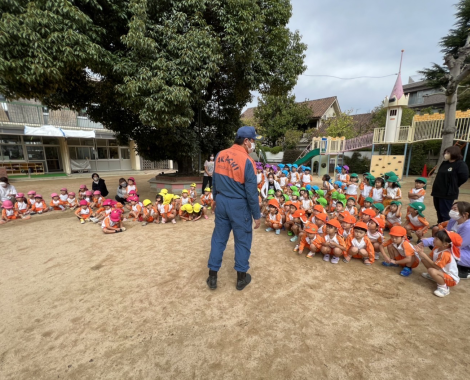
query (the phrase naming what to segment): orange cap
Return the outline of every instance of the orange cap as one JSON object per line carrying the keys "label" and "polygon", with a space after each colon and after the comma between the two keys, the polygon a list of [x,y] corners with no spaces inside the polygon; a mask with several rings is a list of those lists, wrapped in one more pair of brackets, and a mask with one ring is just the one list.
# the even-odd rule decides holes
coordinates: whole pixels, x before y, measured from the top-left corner
{"label": "orange cap", "polygon": [[375,217],[370,220],[374,221],[379,227],[379,228],[383,229],[385,226],[385,222],[382,218],[378,217]]}
{"label": "orange cap", "polygon": [[461,236],[458,233],[450,231],[445,230],[451,240],[452,244],[452,254],[456,260],[460,260],[460,248],[462,244],[463,240]]}
{"label": "orange cap", "polygon": [[318,233],[318,229],[316,225],[312,223],[308,225],[304,230],[304,232],[314,234]]}
{"label": "orange cap", "polygon": [[321,213],[319,214],[318,214],[314,217],[317,219],[321,220],[326,223],[327,221],[327,215],[325,213]]}
{"label": "orange cap", "polygon": [[363,222],[359,222],[355,224],[354,227],[355,228],[359,228],[363,229],[367,231],[368,229],[367,224]]}
{"label": "orange cap", "polygon": [[324,209],[323,206],[322,206],[318,204],[319,205],[315,205],[313,209],[315,211],[317,211],[321,213],[324,213]]}
{"label": "orange cap", "polygon": [[340,222],[338,220],[334,219],[329,221],[328,220],[327,225],[330,225],[336,227],[337,229],[341,229],[342,228]]}
{"label": "orange cap", "polygon": [[376,212],[371,209],[367,209],[363,211],[363,214],[371,216],[373,219],[376,215]]}
{"label": "orange cap", "polygon": [[300,218],[306,213],[302,210],[297,210],[293,213],[293,217],[296,218]]}
{"label": "orange cap", "polygon": [[402,237],[407,235],[407,232],[405,228],[401,226],[396,226],[392,227],[389,233],[391,236],[395,236]]}
{"label": "orange cap", "polygon": [[272,199],[268,201],[268,206],[273,206],[277,208],[278,210],[279,208],[279,201],[278,203],[277,199]]}
{"label": "orange cap", "polygon": [[350,224],[355,224],[356,222],[356,218],[350,214],[348,213],[344,213],[344,222]]}

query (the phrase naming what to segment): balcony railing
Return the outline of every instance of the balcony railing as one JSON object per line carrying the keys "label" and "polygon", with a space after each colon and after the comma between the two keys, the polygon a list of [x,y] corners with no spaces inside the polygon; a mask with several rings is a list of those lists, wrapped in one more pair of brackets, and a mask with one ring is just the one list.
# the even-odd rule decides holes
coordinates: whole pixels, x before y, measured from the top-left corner
{"label": "balcony railing", "polygon": [[93,122],[86,117],[81,117],[74,111],[66,109],[58,110],[49,110],[40,104],[36,104],[16,102],[6,102],[4,101],[0,103],[0,125],[9,126],[25,126],[23,125],[34,126],[51,125],[66,129],[87,129],[89,130],[104,129],[102,124]]}

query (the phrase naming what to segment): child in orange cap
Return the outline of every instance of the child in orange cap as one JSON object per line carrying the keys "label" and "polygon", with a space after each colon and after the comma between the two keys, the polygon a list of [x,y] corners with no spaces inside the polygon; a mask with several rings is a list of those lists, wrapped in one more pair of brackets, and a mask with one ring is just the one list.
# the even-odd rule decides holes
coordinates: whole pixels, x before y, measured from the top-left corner
{"label": "child in orange cap", "polygon": [[407,232],[405,228],[400,226],[393,226],[390,231],[390,239],[383,243],[383,247],[387,247],[387,254],[384,250],[382,253],[385,261],[382,262],[382,265],[388,267],[395,267],[402,266],[403,268],[399,275],[406,277],[412,274],[412,269],[418,267],[420,260],[415,254],[415,250],[414,248],[407,239]]}
{"label": "child in orange cap", "polygon": [[321,252],[324,256],[323,255],[323,260],[329,262],[331,256],[331,263],[336,265],[339,261],[340,256],[343,256],[343,252],[346,250],[345,242],[342,236],[343,231],[341,225],[338,220],[331,220],[326,223],[326,232],[323,237],[325,241],[322,243]]}
{"label": "child in orange cap", "polygon": [[301,210],[297,210],[293,213],[294,223],[291,228],[291,232],[292,231],[294,235],[289,241],[293,242],[297,241],[302,230],[302,224],[303,222],[307,222],[305,211],[300,209]]}
{"label": "child in orange cap", "polygon": [[120,210],[112,210],[110,214],[104,219],[101,226],[103,233],[108,234],[112,234],[122,232],[126,230],[126,228],[122,226],[121,214]]}
{"label": "child in orange cap", "polygon": [[359,219],[361,219],[364,211],[372,208],[373,200],[371,197],[366,197],[363,202],[363,206],[360,210],[359,215]]}
{"label": "child in orange cap", "polygon": [[376,217],[376,212],[372,210],[372,208],[368,209],[367,209],[362,212],[361,221],[366,224],[373,218]]}
{"label": "child in orange cap", "polygon": [[312,215],[310,219],[311,222],[314,223],[315,223],[315,219],[316,215],[320,214],[321,213],[325,213],[324,207],[318,204],[314,206],[312,211]]}
{"label": "child in orange cap", "polygon": [[79,220],[81,224],[84,224],[86,220],[92,221],[89,219],[92,215],[92,211],[87,201],[82,199],[81,201],[80,199],[79,206],[80,206],[75,212],[75,214]]}
{"label": "child in orange cap", "polygon": [[425,204],[418,202],[414,202],[409,205],[409,212],[406,217],[407,223],[403,226],[407,231],[407,236],[410,241],[412,239],[411,234],[413,231],[416,235],[419,243],[424,234],[428,231],[429,223],[425,218],[423,212],[425,209]]}
{"label": "child in orange cap", "polygon": [[35,194],[35,201],[32,206],[31,209],[31,214],[36,214],[34,213],[40,214],[45,213],[49,210],[45,202],[40,194]]}
{"label": "child in orange cap", "polygon": [[292,232],[292,228],[294,224],[294,219],[293,215],[297,209],[297,206],[295,205],[290,201],[287,201],[285,205],[290,207],[286,213],[286,222],[284,223],[284,227],[287,232],[288,236],[292,236],[295,234]]}
{"label": "child in orange cap", "polygon": [[341,224],[343,230],[343,234],[342,235],[345,240],[346,241],[349,236],[353,236],[354,231],[353,227],[356,222],[356,218],[348,213],[344,212],[346,213],[341,214],[343,215],[343,220]]}
{"label": "child in orange cap", "polygon": [[61,211],[66,211],[66,209],[62,202],[61,201],[59,195],[56,193],[52,193],[51,195],[50,208],[51,212],[52,210]]}
{"label": "child in orange cap", "polygon": [[15,197],[16,203],[15,201],[14,209],[19,212],[18,213],[22,215],[26,215],[29,214],[29,207],[28,203],[25,198],[23,193],[17,193]]}
{"label": "child in orange cap", "polygon": [[390,205],[385,208],[384,213],[386,219],[385,224],[386,222],[386,228],[390,229],[394,226],[401,226],[401,209],[402,205],[401,202],[397,201],[392,201]]}
{"label": "child in orange cap", "polygon": [[362,259],[365,265],[371,265],[375,260],[374,248],[371,242],[367,236],[367,232],[368,228],[367,224],[361,222],[357,222],[354,227],[354,235],[348,237],[346,244],[346,249],[344,255],[343,262],[349,263],[352,258]]}
{"label": "child in orange cap", "polygon": [[326,230],[325,226],[328,221],[328,219],[327,214],[323,213],[320,213],[315,216],[315,223],[318,229],[318,234],[324,237]]}
{"label": "child in orange cap", "polygon": [[[463,240],[461,236],[453,231],[442,230],[437,232],[434,238],[423,239],[422,243],[417,245],[415,249],[421,259],[421,261],[428,271],[421,276],[425,278],[437,282],[437,288],[433,293],[439,297],[444,297],[450,294],[450,288],[458,284],[460,280],[458,273],[458,268],[456,260],[460,258],[460,249]],[[435,248],[428,255],[424,253],[423,246],[432,246]]]}
{"label": "child in orange cap", "polygon": [[309,248],[309,253],[305,256],[308,258],[313,258],[317,252],[320,252],[324,240],[322,236],[318,234],[318,229],[316,225],[310,222],[305,228],[298,249],[298,255],[302,255],[305,247]]}
{"label": "child in orange cap", "polygon": [[383,229],[385,226],[385,222],[379,217],[375,217],[370,220],[368,224],[367,236],[371,242],[374,248],[375,256],[375,260],[378,260],[380,258],[379,253],[383,249],[382,246],[384,237],[383,234]]}
{"label": "child in orange cap", "polygon": [[266,231],[269,232],[275,230],[276,235],[279,235],[282,227],[282,217],[280,213],[279,212],[279,205],[276,199],[272,199],[268,201],[269,214],[267,215],[265,223],[268,228],[266,228]]}

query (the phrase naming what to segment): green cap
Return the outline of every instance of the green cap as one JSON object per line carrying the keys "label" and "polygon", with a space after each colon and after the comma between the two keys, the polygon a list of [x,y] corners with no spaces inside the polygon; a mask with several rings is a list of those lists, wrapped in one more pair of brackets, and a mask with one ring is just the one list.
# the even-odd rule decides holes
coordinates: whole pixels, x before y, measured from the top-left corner
{"label": "green cap", "polygon": [[315,191],[317,192],[316,193],[322,197],[324,196],[324,191],[320,189]]}
{"label": "green cap", "polygon": [[345,199],[346,201],[346,197],[345,194],[340,193],[338,196],[338,200],[344,201]]}
{"label": "green cap", "polygon": [[275,190],[274,189],[270,189],[268,192],[268,195],[274,195],[275,194]]}
{"label": "green cap", "polygon": [[289,201],[290,198],[289,197],[287,194],[283,194],[283,196],[285,200],[285,201]]}
{"label": "green cap", "polygon": [[365,175],[367,176],[372,174],[370,172],[366,172],[362,174]]}
{"label": "green cap", "polygon": [[294,186],[291,186],[290,189],[294,192],[298,191],[298,187]]}
{"label": "green cap", "polygon": [[376,203],[372,204],[372,207],[376,208],[381,213],[383,212],[385,207],[384,206],[383,204],[379,203]]}
{"label": "green cap", "polygon": [[398,177],[394,175],[395,176],[389,176],[389,178],[385,181],[388,182],[392,182],[390,183],[397,182],[399,181]]}
{"label": "green cap", "polygon": [[293,191],[292,196],[295,196],[300,197],[300,195],[298,191]]}
{"label": "green cap", "polygon": [[313,197],[313,192],[312,191],[308,191],[309,196],[312,197]]}
{"label": "green cap", "polygon": [[358,174],[354,173],[350,174],[350,178],[351,177],[357,178],[358,176]]}
{"label": "green cap", "polygon": [[274,196],[271,195],[266,198],[268,200],[274,199]]}
{"label": "green cap", "polygon": [[392,176],[396,176],[395,172],[391,171],[386,173],[383,175],[389,177]]}
{"label": "green cap", "polygon": [[417,179],[416,177],[415,183],[416,181],[423,182],[425,184],[427,184],[427,179],[423,177],[419,177]]}
{"label": "green cap", "polygon": [[395,201],[397,200],[393,201],[390,203],[391,205],[394,204],[398,206],[402,205],[403,204],[399,201]]}
{"label": "green cap", "polygon": [[368,197],[363,201],[367,202],[374,203],[374,202],[373,198],[369,197]]}
{"label": "green cap", "polygon": [[328,202],[325,198],[321,197],[322,198],[318,198],[316,201],[316,203],[317,203],[323,206],[323,207],[327,206]]}
{"label": "green cap", "polygon": [[424,212],[426,207],[425,207],[424,203],[418,202],[413,202],[415,203],[411,203],[409,206],[419,212],[417,213],[422,217],[424,217],[423,212],[423,210]]}
{"label": "green cap", "polygon": [[353,200],[356,204],[356,199],[354,197],[350,197],[346,200],[350,201],[348,200]]}
{"label": "green cap", "polygon": [[305,187],[301,187],[300,190],[302,190],[306,191],[307,189]]}
{"label": "green cap", "polygon": [[340,192],[335,191],[331,193],[331,198],[334,199],[338,199],[339,193]]}

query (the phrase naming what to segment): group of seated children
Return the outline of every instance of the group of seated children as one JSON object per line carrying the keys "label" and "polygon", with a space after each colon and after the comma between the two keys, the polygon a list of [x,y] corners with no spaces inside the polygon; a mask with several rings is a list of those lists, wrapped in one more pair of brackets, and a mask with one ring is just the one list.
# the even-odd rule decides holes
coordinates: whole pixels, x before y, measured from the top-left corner
{"label": "group of seated children", "polygon": [[[376,178],[369,173],[364,173],[361,183],[356,173],[348,174],[348,166],[339,167],[336,182],[326,175],[323,178],[322,188],[308,184],[299,188],[291,182],[282,187],[269,189],[265,198],[260,195],[260,204],[267,232],[273,231],[279,236],[284,229],[292,242],[297,242],[294,249],[300,256],[307,250],[306,258],[313,258],[317,253],[322,255],[324,261],[337,264],[340,260],[347,264],[352,259],[360,259],[366,265],[371,265],[382,256],[383,260],[382,265],[386,267],[402,267],[400,275],[408,277],[421,261],[429,271],[422,276],[437,282],[439,288],[433,293],[441,298],[449,293],[449,287],[456,285],[459,281],[456,260],[461,242],[454,232],[449,232],[440,227],[438,236],[427,239],[423,237],[428,230],[429,224],[423,213],[425,209],[424,200],[427,180],[421,177],[416,179],[414,188],[408,193],[409,204],[406,210],[404,224],[402,220],[401,186],[397,177],[393,172],[384,174],[384,178]],[[429,256],[423,253],[423,246],[434,246],[433,250]],[[267,168],[266,179],[276,174],[271,173],[272,168]],[[383,232],[389,230],[390,238],[385,241]],[[413,246],[410,242],[416,234],[417,245]]]}

